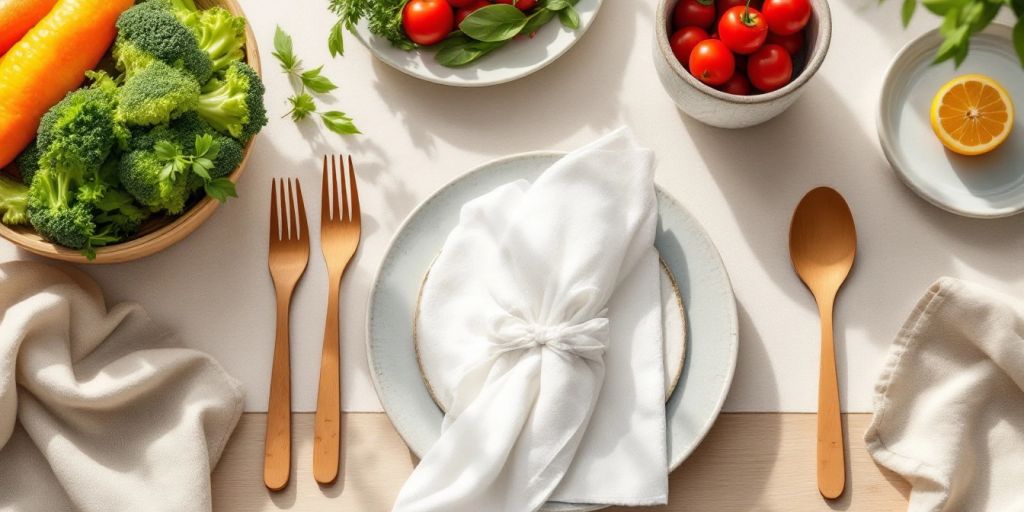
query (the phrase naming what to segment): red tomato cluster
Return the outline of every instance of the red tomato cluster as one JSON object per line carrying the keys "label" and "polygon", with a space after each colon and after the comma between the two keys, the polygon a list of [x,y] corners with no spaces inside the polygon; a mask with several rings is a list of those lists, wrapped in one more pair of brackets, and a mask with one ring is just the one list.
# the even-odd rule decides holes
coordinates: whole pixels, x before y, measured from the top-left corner
{"label": "red tomato cluster", "polygon": [[812,8],[809,0],[763,0],[763,4],[758,0],[679,0],[673,11],[673,33],[668,41],[675,56],[696,78],[709,85],[730,94],[747,95],[773,91],[787,85],[792,79],[794,58],[803,48],[805,38],[804,29],[810,19]]}
{"label": "red tomato cluster", "polygon": [[441,42],[464,20],[473,12],[483,7],[496,3],[513,5],[523,11],[531,11],[536,5],[538,0],[411,0],[406,5],[403,11],[402,18],[403,28],[409,39],[418,44],[428,46]]}

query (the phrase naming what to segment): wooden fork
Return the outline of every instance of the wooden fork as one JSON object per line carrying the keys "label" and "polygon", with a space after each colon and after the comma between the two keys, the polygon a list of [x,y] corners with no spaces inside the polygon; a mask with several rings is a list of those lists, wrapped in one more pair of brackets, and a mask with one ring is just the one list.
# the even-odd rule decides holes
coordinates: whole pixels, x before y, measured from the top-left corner
{"label": "wooden fork", "polygon": [[330,171],[328,171],[328,157],[324,157],[323,167],[321,222],[321,243],[329,274],[329,294],[315,418],[315,430],[313,468],[315,480],[322,484],[329,484],[335,481],[339,472],[341,427],[340,422],[340,350],[339,305],[340,286],[343,275],[360,242],[361,218],[356,179],[351,156],[348,157],[348,183],[346,187],[344,162],[341,157],[330,156]]}
{"label": "wooden fork", "polygon": [[274,283],[277,300],[276,335],[269,398],[265,445],[264,482],[267,488],[274,491],[281,490],[289,483],[291,465],[291,411],[289,317],[290,303],[295,286],[307,267],[309,256],[308,226],[303,199],[298,180],[291,179],[287,179],[287,195],[284,178],[272,182],[272,199],[270,224],[269,267]]}

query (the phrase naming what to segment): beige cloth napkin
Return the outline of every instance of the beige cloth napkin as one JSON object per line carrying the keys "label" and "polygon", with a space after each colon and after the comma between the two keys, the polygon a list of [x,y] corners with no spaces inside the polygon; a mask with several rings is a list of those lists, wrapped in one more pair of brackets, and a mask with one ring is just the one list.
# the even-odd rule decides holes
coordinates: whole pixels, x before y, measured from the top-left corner
{"label": "beige cloth napkin", "polygon": [[212,509],[209,476],[242,412],[242,389],[210,356],[184,348],[164,330],[154,324],[137,304],[121,304],[108,309],[96,284],[74,269],[33,262],[0,263],[0,511],[49,512],[76,510],[88,512],[153,511],[203,511]]}
{"label": "beige cloth napkin", "polygon": [[909,512],[1007,512],[1024,510],[1024,331],[1024,303],[992,291],[951,278],[942,278],[929,289],[895,340],[889,360],[876,388],[874,420],[865,437],[869,451],[878,463],[904,476],[912,485]]}

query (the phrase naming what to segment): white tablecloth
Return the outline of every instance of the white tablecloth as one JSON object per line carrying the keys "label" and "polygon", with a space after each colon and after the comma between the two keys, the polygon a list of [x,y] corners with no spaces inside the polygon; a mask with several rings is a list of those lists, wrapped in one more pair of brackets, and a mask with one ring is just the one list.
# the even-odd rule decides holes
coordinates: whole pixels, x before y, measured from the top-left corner
{"label": "white tablecloth", "polygon": [[[789,266],[787,243],[789,216],[802,195],[816,185],[831,185],[847,196],[857,221],[860,243],[857,265],[837,304],[837,349],[844,410],[869,412],[872,388],[889,344],[922,291],[941,274],[960,277],[1019,295],[1024,291],[1024,216],[1001,220],[970,220],[940,211],[912,194],[891,172],[877,142],[874,116],[884,68],[903,43],[938,25],[939,19],[921,9],[908,31],[900,27],[897,0],[836,0],[831,3],[834,27],[831,50],[818,75],[795,107],[770,123],[741,132],[708,128],[678,112],[658,82],[650,51],[656,0],[606,0],[593,27],[573,50],[542,72],[514,83],[479,90],[448,88],[412,79],[374,60],[354,37],[347,36],[348,56],[330,60],[325,37],[333,21],[323,0],[307,0],[291,8],[268,0],[241,0],[261,44],[271,123],[260,137],[238,191],[240,195],[188,239],[153,258],[127,264],[86,268],[105,288],[112,301],[135,300],[191,344],[212,354],[246,386],[247,411],[265,411],[274,331],[274,298],[265,260],[270,177],[300,176],[312,218],[318,210],[319,156],[326,152],[353,153],[360,176],[364,240],[342,288],[343,409],[380,410],[366,366],[364,318],[369,287],[389,240],[406,215],[433,191],[471,168],[497,157],[530,150],[571,149],[623,124],[633,127],[641,144],[654,149],[660,162],[656,180],[689,208],[705,226],[724,257],[737,294],[741,335],[739,366],[726,411],[814,411],[816,407],[818,325],[813,302]],[[294,35],[296,52],[309,65],[326,64],[325,73],[339,83],[335,108],[351,113],[365,135],[343,138],[283,119],[290,87],[271,56],[275,23]],[[294,409],[314,410],[326,299],[326,272],[317,244],[293,304],[292,356]],[[30,256],[0,241],[0,261]]]}

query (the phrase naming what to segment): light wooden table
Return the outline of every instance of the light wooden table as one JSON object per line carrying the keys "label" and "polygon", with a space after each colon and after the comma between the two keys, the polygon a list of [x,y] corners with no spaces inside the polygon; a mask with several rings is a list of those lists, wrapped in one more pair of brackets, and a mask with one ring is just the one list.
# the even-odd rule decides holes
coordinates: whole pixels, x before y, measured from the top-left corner
{"label": "light wooden table", "polygon": [[[865,450],[862,437],[871,417],[865,414],[846,414],[850,463],[847,491],[841,499],[830,503],[823,500],[815,488],[815,416],[808,414],[723,414],[700,448],[672,475],[669,506],[630,510],[651,510],[713,512],[804,512],[837,510],[894,512],[906,510],[909,485],[896,475],[875,465]],[[318,487],[311,474],[312,414],[295,414],[293,418],[295,441],[292,481],[285,491],[272,494],[263,487],[261,478],[265,414],[245,414],[213,477],[214,505],[217,512],[289,510],[298,512],[332,510],[367,512],[388,512],[415,461],[383,413],[346,413],[343,417],[344,439],[342,476],[334,486]]]}

